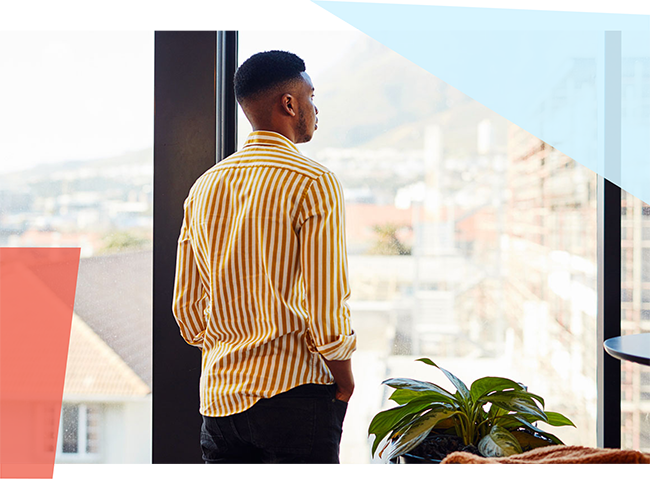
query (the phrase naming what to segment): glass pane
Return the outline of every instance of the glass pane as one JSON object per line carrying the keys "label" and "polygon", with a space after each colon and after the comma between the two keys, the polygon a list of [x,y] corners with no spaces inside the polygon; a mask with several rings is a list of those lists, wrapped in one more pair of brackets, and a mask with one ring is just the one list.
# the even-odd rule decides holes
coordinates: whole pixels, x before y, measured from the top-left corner
{"label": "glass pane", "polygon": [[[79,443],[69,431],[58,436],[64,440],[63,453],[94,453],[93,463],[150,463],[151,429],[151,319],[153,82],[154,36],[152,32],[0,32],[0,70],[3,74],[0,127],[0,247],[82,247],[64,391],[64,402],[90,407],[79,417],[86,422],[78,430]],[[99,443],[100,413],[106,413],[105,440]],[[58,456],[56,462],[77,462],[76,458]]]}
{"label": "glass pane", "polygon": [[79,405],[62,405],[62,426],[63,434],[62,449],[63,453],[78,453],[79,411]]}
{"label": "glass pane", "polygon": [[[650,206],[623,190],[621,208],[626,210],[621,219],[622,231],[634,239],[622,239],[622,283],[622,288],[631,292],[632,299],[628,302],[622,302],[621,335],[629,335],[650,332],[650,258]],[[650,367],[622,360],[621,365],[621,407],[622,413],[621,446],[626,449],[633,449],[647,452],[650,451]]]}
{"label": "glass pane", "polygon": [[[344,187],[350,276],[352,324],[358,336],[358,349],[352,360],[357,384],[345,421],[340,460],[345,463],[370,463],[370,445],[366,434],[370,420],[380,410],[395,406],[381,381],[390,377],[423,378],[453,389],[441,372],[414,360],[425,355],[467,382],[488,375],[510,377],[546,399],[546,409],[564,413],[578,428],[547,428],[568,444],[596,446],[596,178],[595,174],[365,35],[351,32],[240,32],[239,63],[260,50],[283,49],[301,56],[313,81],[319,122],[311,143],[299,146],[300,151],[334,171]],[[239,147],[251,128],[240,113]]]}

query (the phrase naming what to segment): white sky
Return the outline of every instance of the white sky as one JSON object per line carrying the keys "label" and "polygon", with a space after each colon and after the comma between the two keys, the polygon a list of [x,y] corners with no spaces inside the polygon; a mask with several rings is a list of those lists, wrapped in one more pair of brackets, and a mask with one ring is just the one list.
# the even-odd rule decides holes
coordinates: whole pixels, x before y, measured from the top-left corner
{"label": "white sky", "polygon": [[[41,164],[113,156],[127,151],[152,147],[153,136],[154,52],[154,33],[148,31],[134,32],[124,31],[10,32],[0,32],[0,123],[0,174]],[[240,63],[258,51],[276,49],[293,51],[303,57],[314,80],[337,60],[351,43],[361,35],[354,31],[337,31],[305,36],[306,31],[246,31],[240,33]],[[240,121],[243,131],[247,134],[249,125],[243,116]]]}
{"label": "white sky", "polygon": [[[353,43],[366,35],[357,31],[279,31],[241,30],[239,34],[238,64],[242,63],[252,55],[260,51],[279,50],[289,51],[299,56],[305,61],[306,69],[314,84],[316,105],[318,105],[319,83],[319,78],[329,70],[346,52]],[[238,147],[241,148],[252,127],[239,108],[238,123]]]}
{"label": "white sky", "polygon": [[347,48],[356,40],[365,35],[357,31],[276,31],[240,30],[239,37],[239,58],[237,62],[241,63],[253,54],[258,52],[278,49],[292,52],[304,59],[308,72],[314,81],[344,55]]}
{"label": "white sky", "polygon": [[81,32],[0,32],[0,169],[0,173],[44,163],[111,156],[125,151],[150,147],[153,139],[153,96],[154,36],[152,32]]}

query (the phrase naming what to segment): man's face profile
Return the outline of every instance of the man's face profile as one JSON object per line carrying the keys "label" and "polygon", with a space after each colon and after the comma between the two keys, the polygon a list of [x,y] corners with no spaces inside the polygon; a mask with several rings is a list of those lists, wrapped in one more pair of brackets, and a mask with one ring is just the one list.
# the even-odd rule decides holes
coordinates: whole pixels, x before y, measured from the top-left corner
{"label": "man's face profile", "polygon": [[302,80],[298,86],[298,120],[296,128],[297,138],[298,142],[307,142],[311,140],[314,132],[317,128],[318,117],[317,119],[318,110],[313,101],[314,93],[314,88],[311,80],[309,76],[306,72],[301,72]]}

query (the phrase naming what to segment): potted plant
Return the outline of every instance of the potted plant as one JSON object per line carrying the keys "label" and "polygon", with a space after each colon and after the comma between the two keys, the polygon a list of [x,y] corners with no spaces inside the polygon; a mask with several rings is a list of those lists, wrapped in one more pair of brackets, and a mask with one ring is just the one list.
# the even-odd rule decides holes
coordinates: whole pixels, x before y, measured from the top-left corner
{"label": "potted plant", "polygon": [[469,388],[459,379],[427,358],[416,360],[440,369],[457,390],[453,394],[438,385],[428,382],[405,378],[390,378],[381,383],[396,389],[389,398],[400,405],[378,413],[370,423],[368,433],[376,435],[371,450],[373,457],[381,446],[379,454],[390,460],[414,452],[423,443],[431,447],[444,442],[447,447],[437,450],[439,456],[435,458],[436,450],[430,448],[419,458],[432,462],[455,450],[465,450],[487,457],[500,457],[515,454],[538,447],[554,444],[563,444],[556,436],[537,427],[537,422],[544,422],[552,426],[575,426],[568,418],[558,413],[544,410],[544,398],[527,391],[525,386],[509,379],[498,377],[485,377],[475,380]]}

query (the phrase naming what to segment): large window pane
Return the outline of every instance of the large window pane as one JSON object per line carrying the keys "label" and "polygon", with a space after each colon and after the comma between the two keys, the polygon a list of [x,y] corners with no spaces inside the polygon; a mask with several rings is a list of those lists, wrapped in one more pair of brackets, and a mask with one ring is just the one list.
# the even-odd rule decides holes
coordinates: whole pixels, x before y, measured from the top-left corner
{"label": "large window pane", "polygon": [[153,88],[153,32],[1,32],[0,37],[0,69],[3,89],[0,93],[0,247],[82,247],[58,441],[57,462],[130,463],[150,463],[152,190]]}
{"label": "large window pane", "polygon": [[[650,206],[623,190],[621,201],[622,263],[622,290],[628,292],[623,299],[621,306],[621,335],[631,335],[650,332]],[[650,448],[650,367],[621,360],[621,422],[621,447],[649,452]]]}
{"label": "large window pane", "polygon": [[[565,443],[596,446],[596,177],[594,173],[363,34],[327,32],[304,33],[240,32],[239,62],[259,51],[286,49],[304,58],[315,87],[315,102],[319,110],[319,127],[311,142],[298,149],[335,172],[345,189],[353,328],[358,334],[358,349],[353,359],[357,387],[344,426],[341,457],[343,463],[370,462],[367,426],[376,412],[393,405],[380,381],[390,377],[416,377],[449,386],[446,378],[431,367],[413,361],[426,355],[467,382],[486,375],[514,378],[545,398],[547,409],[566,414],[578,427],[552,429]],[[239,147],[251,128],[240,112]]]}

